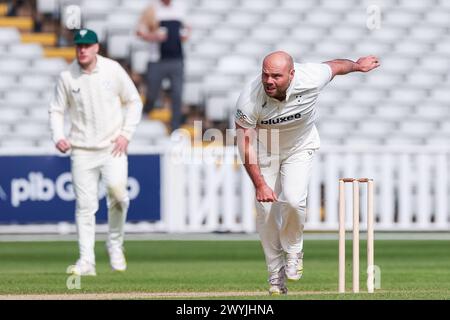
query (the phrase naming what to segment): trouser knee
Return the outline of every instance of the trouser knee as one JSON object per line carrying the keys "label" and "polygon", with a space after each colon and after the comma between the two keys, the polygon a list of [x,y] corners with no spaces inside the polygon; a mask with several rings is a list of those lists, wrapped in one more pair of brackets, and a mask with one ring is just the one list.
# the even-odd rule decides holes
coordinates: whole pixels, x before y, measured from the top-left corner
{"label": "trouser knee", "polygon": [[119,206],[123,208],[128,208],[130,201],[128,194],[129,193],[125,190],[127,189],[110,188],[108,191],[107,205],[109,209],[110,208],[115,206]]}
{"label": "trouser knee", "polygon": [[286,200],[286,205],[287,205],[291,208],[297,211],[302,212],[306,209],[306,197],[301,197],[301,198],[294,196],[287,195],[285,196]]}
{"label": "trouser knee", "polygon": [[89,199],[91,200],[83,199],[79,199],[76,203],[76,215],[79,216],[88,216],[93,215],[97,212],[98,208],[98,200],[96,199]]}

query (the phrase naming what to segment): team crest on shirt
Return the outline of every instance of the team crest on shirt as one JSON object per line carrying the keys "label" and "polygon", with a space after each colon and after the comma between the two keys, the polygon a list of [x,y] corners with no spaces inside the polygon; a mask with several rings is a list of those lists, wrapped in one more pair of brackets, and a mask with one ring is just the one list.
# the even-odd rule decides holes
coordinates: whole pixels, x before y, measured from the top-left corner
{"label": "team crest on shirt", "polygon": [[102,87],[107,90],[110,91],[112,87],[111,81],[107,80],[106,80],[102,82]]}

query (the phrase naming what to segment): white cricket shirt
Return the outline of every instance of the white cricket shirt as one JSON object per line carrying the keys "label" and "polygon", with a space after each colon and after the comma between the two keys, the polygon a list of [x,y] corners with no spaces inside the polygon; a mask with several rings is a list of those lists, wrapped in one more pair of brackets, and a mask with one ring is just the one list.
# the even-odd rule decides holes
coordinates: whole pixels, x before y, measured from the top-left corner
{"label": "white cricket shirt", "polygon": [[[263,150],[275,154],[291,154],[300,150],[309,149],[318,149],[320,145],[320,139],[315,124],[316,116],[316,104],[320,91],[332,79],[332,72],[329,65],[322,63],[306,63],[302,64],[294,63],[295,75],[287,91],[286,98],[283,102],[267,96],[262,83],[261,76],[246,85],[239,98],[237,104],[235,116],[236,123],[245,128],[256,128],[258,132],[258,151]],[[276,137],[270,130],[278,130],[279,142],[278,146],[274,146],[275,141],[271,140],[271,136]],[[266,129],[268,133],[268,138],[261,134],[261,129]]]}
{"label": "white cricket shirt", "polygon": [[54,96],[49,106],[50,124],[53,140],[56,144],[60,140],[66,138],[64,132],[64,114],[67,109],[70,115],[71,127],[68,139],[73,147],[89,149],[102,149],[111,146],[114,139],[121,135],[130,140],[142,116],[142,102],[139,94],[134,84],[124,69],[116,61],[97,55],[97,66],[91,74],[84,72],[76,60],[69,66],[68,70],[62,72],[56,86]]}
{"label": "white cricket shirt", "polygon": [[186,8],[184,3],[179,1],[172,1],[170,5],[165,5],[160,2],[162,1],[157,1],[152,5],[154,6],[156,19],[159,21],[164,20],[176,20],[180,21],[184,23],[186,15]]}

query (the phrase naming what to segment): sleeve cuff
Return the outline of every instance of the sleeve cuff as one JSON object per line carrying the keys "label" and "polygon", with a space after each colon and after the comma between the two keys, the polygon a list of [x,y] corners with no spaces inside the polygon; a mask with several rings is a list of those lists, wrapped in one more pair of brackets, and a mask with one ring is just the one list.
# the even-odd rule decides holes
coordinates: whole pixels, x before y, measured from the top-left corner
{"label": "sleeve cuff", "polygon": [[133,134],[122,130],[120,134],[120,135],[124,137],[130,142],[133,135]]}
{"label": "sleeve cuff", "polygon": [[328,81],[329,83],[332,79],[333,73],[330,65],[326,64],[325,64],[327,67],[329,74],[327,83]]}
{"label": "sleeve cuff", "polygon": [[242,122],[241,120],[235,118],[235,122],[240,126],[246,129],[252,129],[256,127],[256,125],[252,125],[246,122]]}
{"label": "sleeve cuff", "polygon": [[52,139],[55,145],[61,140],[66,139],[66,137],[62,135],[60,136],[54,136],[53,139]]}

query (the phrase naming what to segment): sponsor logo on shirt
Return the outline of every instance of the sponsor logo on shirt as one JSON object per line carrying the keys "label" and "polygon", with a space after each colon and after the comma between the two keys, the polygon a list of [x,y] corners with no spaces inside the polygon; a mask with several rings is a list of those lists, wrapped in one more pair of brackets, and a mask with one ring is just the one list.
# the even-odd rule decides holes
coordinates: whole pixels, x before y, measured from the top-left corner
{"label": "sponsor logo on shirt", "polygon": [[276,118],[277,119],[262,120],[261,123],[263,125],[269,125],[278,124],[295,120],[301,119],[302,116],[301,113],[297,113],[297,114],[284,117]]}
{"label": "sponsor logo on shirt", "polygon": [[239,109],[237,109],[236,114],[236,119],[243,122],[248,121],[248,117]]}

